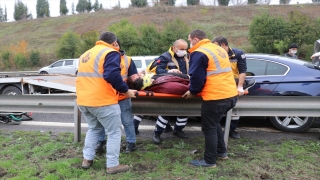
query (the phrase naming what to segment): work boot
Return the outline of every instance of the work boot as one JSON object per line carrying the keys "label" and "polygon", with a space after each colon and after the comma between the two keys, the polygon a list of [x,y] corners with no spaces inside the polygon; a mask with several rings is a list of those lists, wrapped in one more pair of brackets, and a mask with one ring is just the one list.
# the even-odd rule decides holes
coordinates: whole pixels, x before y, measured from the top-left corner
{"label": "work boot", "polygon": [[101,152],[103,149],[104,145],[106,145],[106,141],[98,141],[97,145],[95,149],[96,152]]}
{"label": "work boot", "polygon": [[188,138],[188,136],[181,130],[174,130],[173,135],[181,138]]}
{"label": "work boot", "polygon": [[83,159],[82,166],[80,166],[84,169],[88,169],[92,166],[93,162],[93,160],[89,160]]}
{"label": "work boot", "polygon": [[135,134],[138,135],[140,133],[137,126],[136,128],[135,126]]}
{"label": "work boot", "polygon": [[236,139],[240,139],[240,135],[234,130],[230,130],[229,135],[230,138]]}
{"label": "work boot", "polygon": [[154,133],[153,139],[152,137],[154,143],[156,144],[160,144],[161,142],[160,134],[158,133]]}
{"label": "work boot", "polygon": [[106,173],[109,174],[114,174],[127,171],[128,169],[129,171],[129,166],[127,165],[119,164],[119,165],[114,167],[108,168],[106,168]]}
{"label": "work boot", "polygon": [[127,146],[125,152],[128,153],[132,152],[136,150],[136,146],[135,143],[129,143],[128,141]]}
{"label": "work boot", "polygon": [[225,160],[229,159],[227,155],[227,153],[217,153],[217,159],[224,160]]}
{"label": "work boot", "polygon": [[200,160],[191,160],[190,163],[191,164],[197,167],[203,167],[216,168],[216,164],[210,164],[206,163],[204,159]]}
{"label": "work boot", "polygon": [[164,133],[172,132],[173,130],[173,129],[169,123],[168,123],[165,128],[164,131]]}

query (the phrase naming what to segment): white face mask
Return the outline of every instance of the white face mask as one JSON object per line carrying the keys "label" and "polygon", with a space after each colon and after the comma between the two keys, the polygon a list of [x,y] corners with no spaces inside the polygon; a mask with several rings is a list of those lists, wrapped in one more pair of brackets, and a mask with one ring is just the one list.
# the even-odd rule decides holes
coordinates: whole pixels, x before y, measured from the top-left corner
{"label": "white face mask", "polygon": [[186,55],[187,51],[186,53],[186,50],[178,50],[178,52],[176,53],[178,57],[182,57]]}
{"label": "white face mask", "polygon": [[297,52],[297,50],[291,50],[291,52],[290,50],[291,54],[296,54]]}

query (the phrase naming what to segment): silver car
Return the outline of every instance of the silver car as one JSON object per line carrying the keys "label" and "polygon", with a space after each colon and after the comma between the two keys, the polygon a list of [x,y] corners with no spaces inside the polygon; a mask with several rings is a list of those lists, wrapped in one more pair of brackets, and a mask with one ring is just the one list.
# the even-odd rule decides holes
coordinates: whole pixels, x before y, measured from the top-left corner
{"label": "silver car", "polygon": [[77,72],[79,64],[79,59],[63,59],[55,62],[48,66],[42,68],[37,72],[40,74],[77,74]]}

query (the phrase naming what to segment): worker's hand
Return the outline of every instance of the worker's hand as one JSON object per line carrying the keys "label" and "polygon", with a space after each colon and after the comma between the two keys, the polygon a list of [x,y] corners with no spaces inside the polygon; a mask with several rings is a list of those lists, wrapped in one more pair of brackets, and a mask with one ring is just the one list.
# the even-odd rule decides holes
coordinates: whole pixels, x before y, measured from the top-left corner
{"label": "worker's hand", "polygon": [[177,69],[171,69],[167,71],[169,72],[167,73],[181,73],[179,74],[183,73]]}
{"label": "worker's hand", "polygon": [[123,94],[128,98],[136,98],[135,94],[137,90],[134,90],[130,89],[125,93]]}
{"label": "worker's hand", "polygon": [[237,87],[238,95],[240,96],[244,95],[244,91],[243,87],[239,86]]}
{"label": "worker's hand", "polygon": [[309,58],[313,59],[315,56],[313,55]]}
{"label": "worker's hand", "polygon": [[187,99],[192,98],[196,95],[191,94],[190,91],[188,91],[183,95],[181,96],[186,98]]}

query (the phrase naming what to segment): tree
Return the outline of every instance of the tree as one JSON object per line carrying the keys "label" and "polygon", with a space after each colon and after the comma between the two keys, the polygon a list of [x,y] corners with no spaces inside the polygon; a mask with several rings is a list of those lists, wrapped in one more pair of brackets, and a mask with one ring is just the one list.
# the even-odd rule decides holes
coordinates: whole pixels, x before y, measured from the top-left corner
{"label": "tree", "polygon": [[248,4],[256,4],[258,0],[248,0]]}
{"label": "tree", "polygon": [[249,38],[250,44],[254,47],[254,51],[257,52],[263,53],[274,54],[279,53],[278,50],[279,48],[275,47],[275,44],[282,44],[278,42],[287,40],[288,36],[287,31],[288,33],[288,24],[283,18],[279,17],[274,17],[269,14],[265,13],[264,13],[260,16],[258,16],[254,17],[254,18],[250,24],[249,29]]}
{"label": "tree", "polygon": [[93,8],[92,5],[91,0],[88,0],[87,3],[86,8],[87,12],[91,12]]}
{"label": "tree", "polygon": [[57,45],[57,57],[62,59],[67,58],[77,58],[80,56],[81,52],[79,52],[81,43],[79,35],[73,32],[69,31],[68,31],[58,40]]}
{"label": "tree", "polygon": [[14,18],[16,21],[24,19],[31,19],[32,17],[31,12],[29,15],[28,12],[28,8],[24,3],[23,4],[21,0],[17,0],[15,3],[14,10]]}
{"label": "tree", "polygon": [[218,0],[219,6],[228,6],[229,2],[229,0]]}
{"label": "tree", "polygon": [[72,14],[75,14],[75,8],[74,3],[73,1],[71,6]]}
{"label": "tree", "polygon": [[87,32],[82,34],[81,36],[82,44],[81,42],[80,52],[84,52],[83,53],[95,46],[96,41],[99,39],[99,32],[95,30],[91,31],[89,31]]}
{"label": "tree", "polygon": [[171,6],[175,6],[175,1],[177,0],[160,0],[160,4]]}
{"label": "tree", "polygon": [[147,0],[131,0],[131,6],[134,7],[143,7],[147,6]]}
{"label": "tree", "polygon": [[279,0],[279,4],[289,4],[291,0]]}
{"label": "tree", "polygon": [[195,5],[199,5],[200,1],[201,0],[187,0],[187,4],[188,6]]}
{"label": "tree", "polygon": [[76,11],[79,13],[85,12],[87,9],[88,1],[86,0],[78,0],[78,3],[76,7]]}
{"label": "tree", "polygon": [[161,45],[160,47],[162,52],[164,52],[168,50],[169,46],[171,46],[175,40],[179,39],[183,39],[187,40],[188,35],[190,32],[189,28],[190,29],[189,25],[184,22],[184,21],[180,19],[176,19],[166,23],[164,29],[161,34]]}
{"label": "tree", "polygon": [[37,18],[50,17],[49,5],[48,0],[37,0],[36,8]]}
{"label": "tree", "polygon": [[1,6],[0,7],[0,22],[7,22],[7,10],[6,5],[4,11],[3,10]]}
{"label": "tree", "polygon": [[60,0],[60,15],[66,15],[69,11],[66,4],[66,0]]}
{"label": "tree", "polygon": [[93,10],[96,12],[102,9],[102,4],[99,5],[99,4],[98,0],[95,0],[95,2],[93,6]]}

